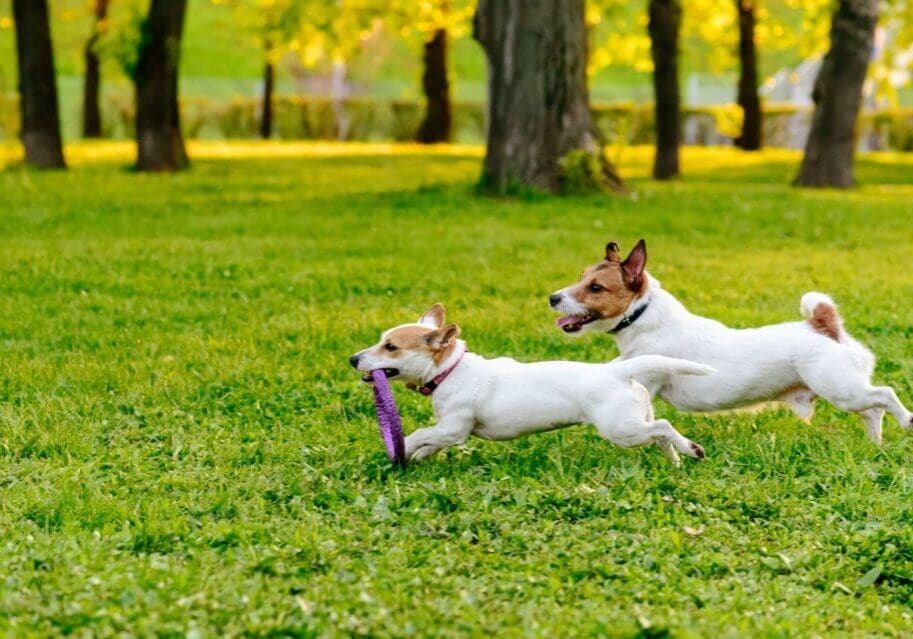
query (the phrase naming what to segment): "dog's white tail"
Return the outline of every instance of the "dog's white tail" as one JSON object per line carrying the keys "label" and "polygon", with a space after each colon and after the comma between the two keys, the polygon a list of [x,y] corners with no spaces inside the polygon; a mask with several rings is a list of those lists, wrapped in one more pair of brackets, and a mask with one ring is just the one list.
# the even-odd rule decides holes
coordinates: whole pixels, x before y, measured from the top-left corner
{"label": "dog's white tail", "polygon": [[650,388],[657,388],[666,382],[671,375],[695,375],[704,376],[719,372],[714,368],[688,360],[673,358],[657,355],[643,355],[624,360],[617,360],[611,363],[616,372],[623,377],[633,379]]}
{"label": "dog's white tail", "polygon": [[808,292],[801,297],[800,308],[801,314],[815,331],[840,342],[845,335],[842,319],[832,298],[825,294],[818,292]]}

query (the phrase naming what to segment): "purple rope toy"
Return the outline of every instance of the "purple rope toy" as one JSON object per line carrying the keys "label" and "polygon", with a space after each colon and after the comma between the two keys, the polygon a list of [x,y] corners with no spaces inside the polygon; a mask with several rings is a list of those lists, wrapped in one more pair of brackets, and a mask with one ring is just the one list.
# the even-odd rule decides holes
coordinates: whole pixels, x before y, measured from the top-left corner
{"label": "purple rope toy", "polygon": [[371,371],[375,404],[380,431],[386,445],[388,455],[393,463],[405,468],[407,461],[405,455],[405,445],[401,421],[393,395],[386,376],[382,369],[376,369]]}

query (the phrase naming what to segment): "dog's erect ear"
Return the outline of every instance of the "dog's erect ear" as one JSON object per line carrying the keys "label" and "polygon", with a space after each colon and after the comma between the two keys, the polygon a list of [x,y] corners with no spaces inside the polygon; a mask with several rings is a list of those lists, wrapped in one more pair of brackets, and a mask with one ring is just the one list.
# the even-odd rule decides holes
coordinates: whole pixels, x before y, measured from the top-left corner
{"label": "dog's erect ear", "polygon": [[439,303],[435,303],[419,319],[418,323],[424,326],[435,329],[439,328],[443,325],[445,317],[445,310],[443,305]]}
{"label": "dog's erect ear", "polygon": [[435,350],[441,350],[449,346],[460,336],[461,330],[456,324],[452,323],[448,325],[426,334],[425,338],[429,346]]}
{"label": "dog's erect ear", "polygon": [[637,290],[641,288],[643,274],[646,264],[647,259],[646,242],[641,238],[637,244],[625,260],[621,264],[623,277],[626,284],[631,290]]}
{"label": "dog's erect ear", "polygon": [[606,245],[605,250],[605,258],[607,262],[621,263],[621,258],[619,245],[616,242],[612,241]]}

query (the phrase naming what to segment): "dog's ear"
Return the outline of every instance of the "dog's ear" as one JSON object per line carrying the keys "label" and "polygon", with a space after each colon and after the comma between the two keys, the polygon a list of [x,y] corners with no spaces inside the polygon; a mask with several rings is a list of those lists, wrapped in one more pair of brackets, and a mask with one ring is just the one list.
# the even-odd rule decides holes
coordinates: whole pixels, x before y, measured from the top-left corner
{"label": "dog's ear", "polygon": [[435,350],[441,350],[451,345],[460,335],[461,331],[458,325],[452,323],[448,325],[426,334],[425,339],[429,346]]}
{"label": "dog's ear", "polygon": [[620,249],[618,244],[614,241],[610,241],[605,248],[605,260],[609,262],[620,263],[621,261]]}
{"label": "dog's ear", "polygon": [[419,318],[418,323],[424,326],[435,329],[439,328],[443,325],[445,317],[445,309],[443,305],[439,303],[435,303]]}
{"label": "dog's ear", "polygon": [[622,269],[622,274],[626,285],[632,290],[640,290],[642,283],[643,273],[645,268],[647,259],[646,244],[643,238],[637,244],[625,260],[621,263]]}

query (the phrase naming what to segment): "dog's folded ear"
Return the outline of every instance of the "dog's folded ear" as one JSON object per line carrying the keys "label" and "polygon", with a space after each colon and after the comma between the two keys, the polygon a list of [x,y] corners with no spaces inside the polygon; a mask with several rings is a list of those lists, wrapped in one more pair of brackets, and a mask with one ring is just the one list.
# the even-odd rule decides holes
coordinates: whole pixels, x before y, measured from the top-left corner
{"label": "dog's folded ear", "polygon": [[642,280],[647,258],[646,245],[644,238],[640,240],[625,260],[621,263],[622,269],[622,274],[626,285],[632,290],[639,290],[642,284]]}
{"label": "dog's folded ear", "polygon": [[605,248],[605,258],[607,262],[621,263],[620,247],[616,242],[610,241]]}
{"label": "dog's folded ear", "polygon": [[435,350],[441,350],[451,345],[461,334],[461,330],[458,325],[452,323],[448,325],[426,334],[425,337],[426,341],[431,348]]}
{"label": "dog's folded ear", "polygon": [[445,307],[440,303],[435,303],[419,318],[418,323],[421,325],[436,329],[441,327],[443,325],[445,317]]}

